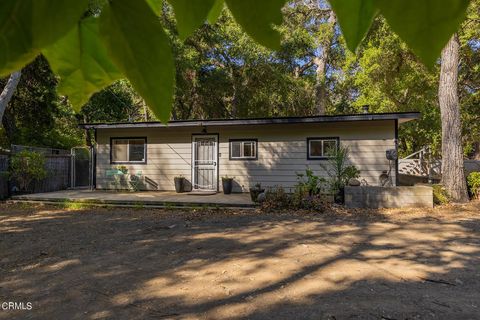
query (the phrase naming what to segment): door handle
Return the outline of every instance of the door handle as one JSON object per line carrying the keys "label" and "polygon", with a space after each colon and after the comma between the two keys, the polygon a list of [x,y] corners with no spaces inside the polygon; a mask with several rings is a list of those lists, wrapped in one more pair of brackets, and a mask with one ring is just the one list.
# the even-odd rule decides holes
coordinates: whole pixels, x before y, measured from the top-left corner
{"label": "door handle", "polygon": [[213,163],[214,166],[217,166],[217,162],[215,160]]}

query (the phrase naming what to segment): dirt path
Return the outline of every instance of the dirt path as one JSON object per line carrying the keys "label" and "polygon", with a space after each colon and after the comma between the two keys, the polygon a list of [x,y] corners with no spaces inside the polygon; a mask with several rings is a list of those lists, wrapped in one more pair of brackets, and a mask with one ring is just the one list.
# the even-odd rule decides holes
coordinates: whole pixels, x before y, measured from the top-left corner
{"label": "dirt path", "polygon": [[0,319],[315,319],[480,319],[480,202],[469,205],[422,211],[345,212],[334,214],[260,214],[256,212],[192,212],[149,210],[99,209],[66,210],[45,207],[25,208],[0,205],[0,302],[32,302],[32,310],[7,311],[0,309]]}

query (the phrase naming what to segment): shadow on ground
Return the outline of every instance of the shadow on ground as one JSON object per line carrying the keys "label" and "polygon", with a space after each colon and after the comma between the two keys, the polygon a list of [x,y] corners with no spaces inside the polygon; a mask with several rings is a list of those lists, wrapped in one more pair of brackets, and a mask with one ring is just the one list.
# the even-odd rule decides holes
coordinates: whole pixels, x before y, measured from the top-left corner
{"label": "shadow on ground", "polygon": [[262,214],[251,212],[209,214],[139,210],[101,209],[66,210],[47,208],[22,209],[0,205],[0,301],[28,301],[34,303],[31,311],[0,311],[0,319],[24,318],[39,319],[249,319],[472,319],[480,317],[480,206],[478,202],[467,206],[447,208],[426,212],[407,213],[403,211],[365,216]]}

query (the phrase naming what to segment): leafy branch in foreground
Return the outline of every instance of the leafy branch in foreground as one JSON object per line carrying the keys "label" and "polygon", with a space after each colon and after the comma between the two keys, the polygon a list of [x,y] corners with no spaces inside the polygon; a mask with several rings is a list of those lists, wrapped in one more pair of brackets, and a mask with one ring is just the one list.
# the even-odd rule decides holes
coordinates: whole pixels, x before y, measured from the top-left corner
{"label": "leafy branch in foreground", "polygon": [[[28,64],[40,53],[44,53],[53,69],[61,78],[60,91],[68,96],[76,109],[80,109],[94,92],[98,91],[119,78],[126,77],[145,100],[157,117],[164,121],[169,119],[173,95],[175,74],[171,45],[160,22],[159,16],[162,12],[162,0],[113,0],[106,2],[99,17],[85,18],[89,0],[66,1],[56,0],[5,0],[0,3],[0,30],[2,37],[0,44],[0,76],[6,76]],[[427,67],[432,67],[445,44],[464,19],[469,0],[329,0],[338,20],[349,49],[354,52],[370,28],[372,22],[377,14],[383,15],[391,27],[411,48]],[[272,49],[280,48],[280,35],[276,29],[282,22],[281,10],[288,0],[168,0],[174,9],[178,34],[184,40],[205,22],[214,23],[225,4],[248,35],[260,44]]]}

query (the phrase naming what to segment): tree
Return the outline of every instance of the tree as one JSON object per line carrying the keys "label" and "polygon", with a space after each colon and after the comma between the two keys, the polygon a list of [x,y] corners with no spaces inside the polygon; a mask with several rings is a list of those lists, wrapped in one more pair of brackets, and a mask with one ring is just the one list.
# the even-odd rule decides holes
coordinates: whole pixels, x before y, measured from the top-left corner
{"label": "tree", "polygon": [[[93,1],[100,6],[92,13],[85,14],[89,9],[89,0],[69,2],[61,0],[17,0],[0,2],[0,29],[7,30],[0,43],[0,76],[6,76],[28,64],[40,54],[46,55],[51,67],[62,79],[61,94],[74,97],[77,102],[74,106],[77,110],[95,93],[122,77],[126,77],[161,121],[168,121],[173,100],[175,75],[174,58],[168,36],[158,18],[161,13],[162,0],[127,0]],[[380,13],[392,28],[427,66],[433,67],[442,48],[464,19],[469,0],[417,1],[413,0],[363,1],[330,0],[349,50],[355,51],[370,27],[372,20]],[[207,21],[214,24],[225,2],[235,20],[251,38],[265,47],[275,50],[280,49],[281,39],[277,28],[282,22],[282,9],[288,0],[212,0],[196,1],[194,5],[186,5],[185,0],[169,0],[175,13],[180,39],[185,40]]]}
{"label": "tree", "polygon": [[459,95],[461,106],[461,110],[463,129],[462,135],[463,139],[465,155],[475,159],[480,160],[480,71],[480,32],[480,1],[477,0],[472,2],[467,13],[467,17],[459,31],[460,49],[460,58],[461,64],[459,70]]}
{"label": "tree", "polygon": [[13,73],[12,73],[9,78],[1,94],[0,95],[0,123],[3,118],[3,115],[7,106],[11,99],[18,84],[20,80],[21,75],[21,71],[17,71]]}
{"label": "tree", "polygon": [[336,17],[334,11],[330,9],[328,12],[328,19],[325,28],[323,28],[324,33],[321,38],[320,45],[317,49],[318,56],[313,59],[316,66],[315,98],[315,102],[316,110],[318,115],[323,115],[326,113],[328,101],[327,92],[326,74],[327,72],[327,63],[329,60],[329,56],[330,50],[335,34]]}
{"label": "tree", "polygon": [[468,196],[464,170],[464,165],[462,145],[462,132],[458,91],[459,40],[455,33],[442,51],[441,60],[441,67],[438,96],[441,114],[442,128],[442,183],[454,202],[468,202]]}
{"label": "tree", "polygon": [[78,129],[75,114],[65,98],[59,97],[56,89],[58,80],[52,72],[45,58],[40,56],[31,63],[22,69],[22,75],[15,91],[5,111],[2,121],[3,126],[2,135],[2,146],[8,147],[12,144],[25,144],[35,146],[43,146],[68,149],[81,143],[83,131]]}
{"label": "tree", "polygon": [[[438,106],[438,67],[431,71],[424,67],[408,47],[391,29],[383,18],[378,17],[374,22],[368,35],[360,47],[356,54],[347,53],[343,59],[338,58],[339,76],[333,87],[340,100],[351,107],[350,112],[361,112],[361,107],[365,105],[369,106],[371,112],[398,112],[419,111],[422,115],[421,120],[409,122],[400,126],[399,139],[399,145],[401,156],[406,156],[426,146],[430,146],[436,154],[440,154],[441,142],[441,133],[440,114]],[[337,112],[342,111],[337,108]]]}
{"label": "tree", "polygon": [[[176,62],[176,93],[172,114],[175,119],[253,117],[308,115],[314,114],[313,97],[313,71],[294,72],[301,68],[300,61],[306,55],[315,50],[313,45],[306,45],[300,40],[288,38],[288,43],[282,44],[282,48],[277,51],[270,50],[253,41],[237,24],[229,11],[226,7],[215,24],[202,26],[194,35],[184,42],[179,39],[172,11],[165,8],[163,18],[173,45]],[[281,28],[281,34],[301,32],[303,24],[292,24]]]}

